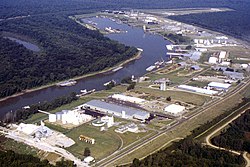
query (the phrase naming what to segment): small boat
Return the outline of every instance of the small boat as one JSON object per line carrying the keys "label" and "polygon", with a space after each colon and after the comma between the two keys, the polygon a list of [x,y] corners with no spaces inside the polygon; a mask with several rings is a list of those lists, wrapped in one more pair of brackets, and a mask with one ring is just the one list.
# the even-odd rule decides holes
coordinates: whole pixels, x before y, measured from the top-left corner
{"label": "small boat", "polygon": [[110,84],[112,81],[115,85],[116,83],[116,81],[112,80],[110,81],[105,83],[102,85],[106,86]]}
{"label": "small boat", "polygon": [[120,67],[118,67],[112,70],[114,72],[115,72],[123,68],[121,65]]}
{"label": "small boat", "polygon": [[59,86],[63,86],[61,87],[68,86],[72,86],[76,84],[77,82],[74,80],[67,80],[69,81],[64,81],[57,84],[55,85]]}
{"label": "small boat", "polygon": [[85,88],[84,90],[80,90],[81,93],[76,95],[77,97],[81,97],[95,92],[95,89],[93,89],[89,91],[88,92]]}
{"label": "small boat", "polygon": [[148,66],[150,67],[146,68],[146,71],[151,71],[155,69],[157,67],[155,66]]}

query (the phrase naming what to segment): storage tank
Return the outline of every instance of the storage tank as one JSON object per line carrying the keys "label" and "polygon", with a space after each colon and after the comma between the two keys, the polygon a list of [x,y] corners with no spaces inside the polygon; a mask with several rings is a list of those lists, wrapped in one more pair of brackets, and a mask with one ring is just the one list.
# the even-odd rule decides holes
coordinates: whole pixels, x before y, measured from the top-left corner
{"label": "storage tank", "polygon": [[56,115],[54,114],[49,114],[49,122],[56,122]]}

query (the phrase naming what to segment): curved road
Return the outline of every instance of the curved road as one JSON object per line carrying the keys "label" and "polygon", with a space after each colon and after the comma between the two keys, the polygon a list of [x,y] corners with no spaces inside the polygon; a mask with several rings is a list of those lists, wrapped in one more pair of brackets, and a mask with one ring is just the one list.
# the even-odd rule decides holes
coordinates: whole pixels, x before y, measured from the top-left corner
{"label": "curved road", "polygon": [[[241,155],[241,152],[237,151],[224,148],[220,147],[217,146],[211,143],[211,139],[215,134],[219,132],[227,126],[233,121],[240,117],[244,112],[245,114],[245,111],[246,111],[250,108],[247,109],[243,111],[239,114],[225,123],[225,124],[215,130],[207,136],[205,140],[206,140],[206,144],[211,147],[215,149],[227,151],[234,154],[239,155]],[[250,167],[250,161],[247,157],[246,155],[247,153],[248,152],[244,152],[243,157],[245,159],[246,163],[246,167]]]}
{"label": "curved road", "polygon": [[242,82],[233,90],[229,92],[219,100],[213,101],[212,102],[207,104],[199,109],[196,109],[199,111],[195,112],[188,117],[184,119],[182,119],[176,122],[170,126],[167,126],[160,131],[156,134],[148,138],[133,146],[126,150],[127,149],[122,149],[115,155],[109,156],[102,160],[95,163],[96,166],[104,167],[110,165],[119,159],[139,148],[140,148],[147,144],[151,141],[157,138],[167,132],[172,130],[177,126],[181,124],[186,121],[193,119],[198,116],[212,107],[213,107],[224,102],[236,94],[243,90],[250,85],[250,78],[247,78],[245,82],[247,83],[242,83]]}

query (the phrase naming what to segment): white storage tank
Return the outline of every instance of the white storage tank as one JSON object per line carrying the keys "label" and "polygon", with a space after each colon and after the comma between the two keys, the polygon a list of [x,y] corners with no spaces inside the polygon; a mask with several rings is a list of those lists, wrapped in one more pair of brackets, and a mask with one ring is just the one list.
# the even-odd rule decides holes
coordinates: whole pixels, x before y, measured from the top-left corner
{"label": "white storage tank", "polygon": [[49,122],[56,122],[57,118],[56,120],[56,114],[49,114]]}
{"label": "white storage tank", "polygon": [[58,112],[57,114],[56,112],[56,118],[59,122],[60,121],[62,120],[62,115],[63,113],[62,112]]}

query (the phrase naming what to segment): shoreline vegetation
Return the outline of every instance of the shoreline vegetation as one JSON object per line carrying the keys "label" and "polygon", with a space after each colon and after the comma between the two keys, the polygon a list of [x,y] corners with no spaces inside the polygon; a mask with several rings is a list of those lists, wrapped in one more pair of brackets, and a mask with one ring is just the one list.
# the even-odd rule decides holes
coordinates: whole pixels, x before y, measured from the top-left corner
{"label": "shoreline vegetation", "polygon": [[[131,58],[121,62],[114,66],[109,68],[103,69],[103,70],[91,73],[76,77],[71,78],[69,79],[76,80],[80,80],[88,77],[92,77],[96,75],[103,74],[109,72],[113,73],[112,69],[113,70],[117,68],[125,65],[131,62],[141,58],[141,51],[138,51],[135,55],[131,57]],[[24,90],[22,92],[14,94],[13,95],[2,98],[0,98],[0,102],[6,101],[6,100],[23,95],[27,93],[29,93],[44,89],[54,86],[60,82],[64,82],[62,81],[58,81],[53,83],[52,83],[42,86],[35,88]]]}

